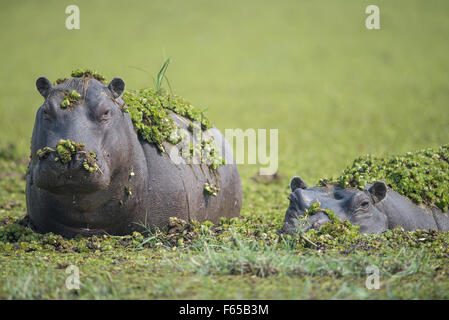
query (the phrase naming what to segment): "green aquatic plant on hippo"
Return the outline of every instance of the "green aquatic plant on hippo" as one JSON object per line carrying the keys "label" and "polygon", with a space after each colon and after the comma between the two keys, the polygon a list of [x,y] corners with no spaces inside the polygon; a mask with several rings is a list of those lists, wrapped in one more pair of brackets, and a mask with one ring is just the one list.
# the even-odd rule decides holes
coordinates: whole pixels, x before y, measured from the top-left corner
{"label": "green aquatic plant on hippo", "polygon": [[50,147],[44,147],[43,149],[39,149],[36,151],[36,155],[37,155],[39,159],[45,158],[49,153],[54,152],[56,150]]}
{"label": "green aquatic plant on hippo", "polygon": [[94,151],[90,151],[88,152],[87,152],[84,160],[83,161],[83,165],[84,169],[90,172],[100,171],[98,170],[100,170],[97,164],[97,156]]}
{"label": "green aquatic plant on hippo", "polygon": [[[74,78],[93,78],[103,83],[104,84],[106,83],[106,79],[104,76],[97,72],[97,71],[85,68],[81,68],[72,71],[70,76]],[[69,79],[65,78],[59,78],[53,83],[56,85],[63,83]]]}
{"label": "green aquatic plant on hippo", "polygon": [[65,82],[67,79],[68,78],[57,78],[59,79],[55,80],[53,84],[56,85],[58,85]]}
{"label": "green aquatic plant on hippo", "polygon": [[122,97],[125,103],[122,110],[130,114],[133,123],[136,130],[141,136],[145,140],[156,145],[161,152],[166,152],[162,144],[165,141],[176,144],[180,141],[175,132],[178,127],[174,121],[169,115],[172,112],[187,118],[190,120],[200,122],[202,129],[211,129],[210,123],[201,111],[197,110],[188,102],[182,98],[169,94],[163,89],[157,91],[154,89],[142,89],[131,91],[125,91]]}
{"label": "green aquatic plant on hippo", "polygon": [[85,68],[81,68],[79,69],[74,70],[71,72],[71,76],[75,78],[82,78],[86,77],[86,78],[90,77],[94,78],[99,81],[103,83],[107,82],[106,81],[106,78],[95,70]]}
{"label": "green aquatic plant on hippo", "polygon": [[130,186],[126,185],[124,189],[125,189],[125,194],[129,197],[133,196],[132,195],[132,192]]}
{"label": "green aquatic plant on hippo", "polygon": [[192,122],[190,123],[189,124],[187,129],[194,134],[197,132],[199,132],[201,129],[201,125],[197,124],[199,123]]}
{"label": "green aquatic plant on hippo", "polygon": [[206,182],[204,186],[204,190],[207,195],[210,195],[216,197],[220,189],[219,187],[212,183]]}
{"label": "green aquatic plant on hippo", "polygon": [[77,154],[84,154],[83,167],[86,171],[93,172],[100,170],[96,162],[97,157],[94,151],[85,151],[85,143],[77,143],[69,139],[60,139],[55,148],[49,147],[48,146],[37,150],[36,153],[39,159],[45,158],[51,153],[55,153],[56,155],[54,159],[55,162],[59,161],[63,164],[66,164],[71,161],[73,156]]}
{"label": "green aquatic plant on hippo", "polygon": [[336,179],[320,180],[321,185],[331,182],[337,183],[341,187],[345,188],[350,187],[363,189],[366,184],[381,180],[385,182],[391,189],[409,198],[418,204],[422,203],[435,206],[444,211],[449,210],[449,145],[443,145],[438,148],[430,148],[413,152],[407,152],[406,154],[386,157],[378,157],[370,155],[363,156],[355,159],[351,166],[347,167]]}
{"label": "green aquatic plant on hippo", "polygon": [[56,161],[59,160],[64,164],[66,164],[72,160],[72,155],[74,155],[79,152],[83,151],[85,144],[83,143],[76,143],[73,141],[69,139],[62,139],[60,140],[59,140],[56,146],[56,151],[59,157],[55,158]]}
{"label": "green aquatic plant on hippo", "polygon": [[65,92],[63,100],[60,105],[62,109],[63,108],[67,108],[67,107],[75,105],[79,100],[79,98],[82,96],[76,90],[72,90],[69,92]]}
{"label": "green aquatic plant on hippo", "polygon": [[212,138],[208,140],[202,140],[201,143],[201,148],[202,162],[206,163],[209,166],[214,170],[221,166],[226,164],[225,160],[226,159],[221,156],[220,155],[216,145]]}
{"label": "green aquatic plant on hippo", "polygon": [[156,145],[161,152],[165,152],[165,148],[163,146],[163,142],[167,141],[173,144],[180,142],[178,137],[174,137],[173,133],[177,128],[175,122],[169,117],[169,113],[163,105],[159,97],[161,97],[161,93],[157,94],[154,89],[143,89],[135,91],[125,91],[122,98],[126,104],[122,107],[122,111],[129,113],[135,129],[143,139]]}

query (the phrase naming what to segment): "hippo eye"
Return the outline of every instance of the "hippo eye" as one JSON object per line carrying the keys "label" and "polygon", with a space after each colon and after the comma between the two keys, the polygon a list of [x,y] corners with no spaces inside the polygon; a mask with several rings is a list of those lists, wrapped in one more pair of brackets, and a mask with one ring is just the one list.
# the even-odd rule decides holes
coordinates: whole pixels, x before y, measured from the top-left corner
{"label": "hippo eye", "polygon": [[368,208],[370,204],[369,200],[365,200],[361,202],[360,206],[363,210],[364,209]]}
{"label": "hippo eye", "polygon": [[99,121],[106,121],[110,119],[111,117],[111,110],[109,109],[104,109],[104,111],[103,109],[99,115]]}

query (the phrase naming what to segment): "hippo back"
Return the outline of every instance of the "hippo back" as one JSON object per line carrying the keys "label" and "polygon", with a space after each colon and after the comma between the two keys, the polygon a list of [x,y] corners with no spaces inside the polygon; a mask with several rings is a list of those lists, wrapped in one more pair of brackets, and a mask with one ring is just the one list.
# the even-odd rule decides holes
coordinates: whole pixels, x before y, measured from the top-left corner
{"label": "hippo back", "polygon": [[[154,145],[140,139],[145,156],[148,169],[148,196],[146,200],[146,205],[148,212],[146,218],[149,225],[163,226],[167,224],[170,217],[175,216],[184,220],[211,221],[215,223],[222,217],[230,218],[239,216],[241,205],[241,183],[236,164],[235,164],[231,148],[219,130],[214,127],[203,134],[207,138],[212,137],[224,158],[226,163],[216,169],[212,169],[204,163],[187,163],[179,157],[174,157],[170,150],[177,147],[164,142],[166,153],[161,153]],[[187,130],[190,120],[175,114],[171,114],[172,119],[189,134],[190,139],[193,135]],[[213,184],[221,190],[214,196],[205,193],[205,183]]]}
{"label": "hippo back", "polygon": [[409,231],[419,229],[433,229],[443,231],[449,230],[449,217],[448,213],[443,213],[439,208],[430,208],[423,205],[417,205],[407,198],[390,189],[389,188],[386,198],[376,204],[377,209],[387,215],[388,221],[388,228],[391,229],[398,226],[404,228],[404,230]]}

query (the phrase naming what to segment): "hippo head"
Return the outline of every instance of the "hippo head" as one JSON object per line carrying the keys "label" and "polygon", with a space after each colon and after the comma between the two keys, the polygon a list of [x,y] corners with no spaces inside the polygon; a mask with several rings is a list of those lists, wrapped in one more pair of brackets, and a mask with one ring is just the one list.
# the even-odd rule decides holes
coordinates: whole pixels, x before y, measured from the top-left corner
{"label": "hippo head", "polygon": [[[380,233],[387,230],[387,219],[386,215],[378,210],[375,205],[386,197],[387,187],[385,183],[381,181],[376,182],[364,191],[352,189],[342,189],[335,186],[327,187],[315,187],[309,188],[300,177],[294,177],[291,181],[290,186],[292,191],[289,197],[290,204],[287,210],[282,230],[285,232],[291,232],[294,230],[295,222],[299,216],[304,215],[306,209],[309,209],[313,203],[320,202],[320,208],[332,210],[339,219],[343,221],[347,220],[351,223],[359,226],[360,233]],[[329,220],[328,216],[323,212],[318,212],[310,217],[309,223],[311,227],[318,228]]]}
{"label": "hippo head", "polygon": [[[92,77],[74,78],[68,79],[57,85],[53,86],[47,78],[43,77],[36,80],[36,87],[45,100],[37,112],[31,145],[31,161],[30,172],[33,183],[36,187],[57,195],[96,195],[84,203],[84,210],[100,205],[109,199],[102,196],[101,192],[110,188],[111,181],[118,173],[115,168],[124,168],[129,167],[129,147],[121,142],[129,135],[129,121],[124,121],[124,115],[116,101],[121,101],[120,96],[124,90],[124,82],[120,79],[116,78],[107,86]],[[84,144],[63,160],[57,150],[57,146],[62,141],[68,140]],[[95,169],[89,171],[89,166]],[[72,96],[67,96],[72,92]]]}

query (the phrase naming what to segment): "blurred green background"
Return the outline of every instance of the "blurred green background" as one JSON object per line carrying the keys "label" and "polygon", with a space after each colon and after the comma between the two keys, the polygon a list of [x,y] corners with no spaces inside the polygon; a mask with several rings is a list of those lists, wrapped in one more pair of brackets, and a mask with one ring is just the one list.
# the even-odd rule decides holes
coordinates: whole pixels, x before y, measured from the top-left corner
{"label": "blurred green background", "polygon": [[[0,55],[0,148],[15,143],[18,155],[27,157],[35,113],[43,100],[35,88],[35,78],[44,75],[53,81],[60,77],[68,76],[71,70],[81,67],[95,68],[109,79],[118,75],[124,79],[128,89],[153,86],[152,76],[135,68],[142,68],[155,76],[166,56],[173,59],[167,74],[175,93],[183,96],[200,108],[208,108],[207,114],[219,129],[232,128],[279,128],[279,172],[287,177],[298,173],[312,184],[321,177],[335,175],[355,157],[364,153],[391,154],[448,143],[449,129],[448,105],[449,99],[449,2],[445,0],[419,1],[406,0],[384,1],[375,0],[313,1],[206,1],[201,0],[169,1],[2,1],[0,37],[2,48]],[[365,7],[373,3],[380,7],[381,30],[365,29]],[[80,6],[81,30],[67,30],[65,8],[72,4]],[[244,179],[257,172],[257,166],[241,166],[241,172]]]}

